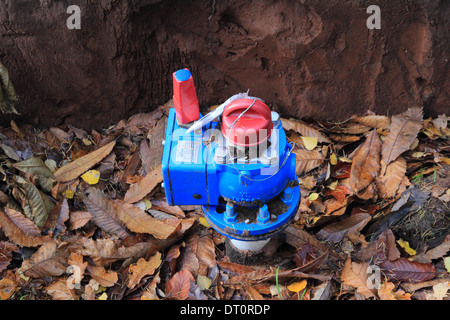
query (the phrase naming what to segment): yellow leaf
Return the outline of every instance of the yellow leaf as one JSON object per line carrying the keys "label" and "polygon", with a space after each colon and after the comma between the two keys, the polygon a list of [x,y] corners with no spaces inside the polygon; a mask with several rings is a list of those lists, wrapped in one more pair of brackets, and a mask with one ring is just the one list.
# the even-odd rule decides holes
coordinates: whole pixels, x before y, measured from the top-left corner
{"label": "yellow leaf", "polygon": [[450,158],[446,157],[439,157],[439,161],[442,162],[443,162],[448,165],[450,165]]}
{"label": "yellow leaf", "polygon": [[297,293],[301,291],[305,288],[307,284],[307,280],[303,280],[299,282],[295,282],[291,284],[286,288],[291,291]]}
{"label": "yellow leaf", "polygon": [[424,154],[424,152],[414,152],[412,155],[413,158],[419,158],[423,156]]}
{"label": "yellow leaf", "polygon": [[72,190],[68,189],[66,190],[62,193],[62,197],[63,196],[68,199],[73,199],[74,197],[74,192]]}
{"label": "yellow leaf", "polygon": [[448,272],[450,273],[450,255],[449,257],[445,257],[444,260],[444,264],[447,271]]}
{"label": "yellow leaf", "polygon": [[205,217],[204,218],[203,216],[199,218],[199,223],[205,227],[208,228],[210,228],[210,226],[208,222]]}
{"label": "yellow leaf", "polygon": [[197,284],[201,290],[209,289],[212,283],[211,279],[206,276],[204,276],[198,275],[197,280]]}
{"label": "yellow leaf", "polygon": [[318,199],[319,195],[318,193],[311,193],[308,197],[308,198],[310,201],[314,201]]}
{"label": "yellow leaf", "polygon": [[105,293],[104,293],[98,297],[98,300],[107,300],[108,298],[107,294]]}
{"label": "yellow leaf", "polygon": [[100,178],[100,172],[96,170],[90,170],[88,171],[82,175],[81,176],[82,179],[86,182],[91,185],[94,185],[98,183]]}
{"label": "yellow leaf", "polygon": [[339,159],[341,162],[352,163],[352,160],[344,156],[340,157],[339,158]]}
{"label": "yellow leaf", "polygon": [[336,154],[333,153],[330,157],[330,161],[331,165],[336,165],[338,161]]}
{"label": "yellow leaf", "polygon": [[334,191],[334,189],[335,191],[338,185],[338,181],[333,181],[335,182],[330,183],[327,187],[332,190]]}
{"label": "yellow leaf", "polygon": [[413,256],[417,254],[416,250],[412,249],[407,241],[401,239],[396,242],[411,256]]}
{"label": "yellow leaf", "polygon": [[306,149],[311,151],[317,146],[318,140],[317,138],[313,137],[307,137],[301,136],[302,140]]}
{"label": "yellow leaf", "polygon": [[92,143],[89,139],[84,138],[82,139],[83,145],[84,143],[87,147],[88,146],[92,145]]}

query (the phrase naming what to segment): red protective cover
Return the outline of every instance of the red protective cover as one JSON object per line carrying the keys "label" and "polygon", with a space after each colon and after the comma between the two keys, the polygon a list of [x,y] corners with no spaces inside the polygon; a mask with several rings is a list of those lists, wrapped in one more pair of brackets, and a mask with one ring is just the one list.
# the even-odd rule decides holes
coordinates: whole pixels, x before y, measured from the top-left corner
{"label": "red protective cover", "polygon": [[234,145],[247,147],[259,144],[267,140],[270,136],[273,128],[273,124],[271,118],[271,112],[268,106],[264,102],[257,100],[251,108],[241,116],[233,126],[233,122],[238,118],[240,114],[248,108],[254,100],[252,99],[239,99],[230,103],[225,109],[223,113],[221,131],[225,138]]}
{"label": "red protective cover", "polygon": [[173,74],[173,100],[177,118],[181,124],[185,124],[200,119],[199,107],[192,75],[191,74],[190,78],[184,81],[179,81],[175,76],[175,71]]}

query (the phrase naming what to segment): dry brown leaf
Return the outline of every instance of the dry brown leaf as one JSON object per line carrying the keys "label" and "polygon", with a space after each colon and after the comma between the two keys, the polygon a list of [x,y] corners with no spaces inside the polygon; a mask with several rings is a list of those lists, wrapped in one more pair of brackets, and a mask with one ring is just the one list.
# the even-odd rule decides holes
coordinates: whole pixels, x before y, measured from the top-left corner
{"label": "dry brown leaf", "polygon": [[71,230],[75,230],[84,226],[88,222],[92,219],[92,215],[87,211],[72,211],[74,212],[70,212],[70,216],[69,221]]}
{"label": "dry brown leaf", "polygon": [[139,259],[136,264],[131,265],[129,268],[130,275],[129,276],[128,288],[133,289],[141,281],[143,277],[149,275],[153,275],[156,269],[160,266],[161,262],[161,253],[157,252],[156,254],[151,257],[148,261],[143,258]]}
{"label": "dry brown leaf", "polygon": [[66,280],[57,280],[45,288],[48,294],[52,296],[54,301],[55,300],[77,300],[78,298],[76,295],[74,290],[68,288]]}
{"label": "dry brown leaf", "polygon": [[36,247],[42,244],[48,237],[41,237],[41,233],[39,229],[31,220],[27,219],[24,215],[19,212],[9,208],[5,208],[5,212],[0,210],[0,224],[4,233],[11,241],[20,246],[27,247]]}
{"label": "dry brown leaf", "polygon": [[164,198],[160,200],[151,200],[152,206],[153,209],[158,210],[172,214],[180,218],[185,218],[185,214],[183,210],[178,206],[169,206],[165,198]]}
{"label": "dry brown leaf", "polygon": [[18,288],[18,284],[12,277],[8,277],[4,276],[0,281],[0,300],[6,300],[10,298]]}
{"label": "dry brown leaf", "polygon": [[189,293],[191,282],[195,282],[195,280],[191,273],[185,269],[174,274],[174,276],[167,281],[166,286],[166,294],[170,297],[174,299],[180,300],[184,300],[189,297]]}
{"label": "dry brown leaf", "polygon": [[351,258],[348,258],[345,263],[345,265],[342,271],[341,278],[344,284],[356,288],[357,292],[366,298],[371,298],[369,297],[375,298],[376,296],[373,288],[369,288],[368,281],[368,277],[369,273],[367,271],[370,264],[364,263],[358,264],[360,263],[351,262]]}
{"label": "dry brown leaf", "polygon": [[158,184],[162,182],[162,173],[161,166],[159,166],[150,172],[140,181],[136,183],[131,185],[125,195],[124,200],[129,203],[134,203],[141,200],[155,188]]}
{"label": "dry brown leaf", "polygon": [[209,267],[213,267],[216,263],[215,247],[214,242],[211,236],[207,235],[199,238],[198,244],[196,252],[199,261],[203,263]]}
{"label": "dry brown leaf", "polygon": [[444,257],[450,249],[450,240],[439,245],[434,248],[429,250],[425,253],[414,257],[414,261],[417,261],[423,263],[431,263],[433,259],[438,259]]}
{"label": "dry brown leaf", "polygon": [[128,247],[122,246],[120,241],[109,239],[102,239],[94,240],[90,238],[81,238],[79,241],[83,248],[78,251],[85,256],[89,256],[97,266],[105,266],[115,261],[131,258],[135,258],[136,259],[145,256],[154,245],[152,242],[141,242]]}
{"label": "dry brown leaf", "polygon": [[12,253],[15,252],[19,251],[19,248],[15,245],[9,242],[5,241],[0,241],[0,273],[7,268],[10,263],[12,259]]}
{"label": "dry brown leaf", "polygon": [[300,175],[309,171],[321,165],[324,161],[325,157],[321,152],[317,151],[313,151],[294,149],[293,153],[296,155],[296,175]]}
{"label": "dry brown leaf", "polygon": [[383,160],[381,160],[381,171],[382,175],[377,179],[378,196],[385,198],[391,198],[395,196],[398,189],[405,176],[407,166],[405,158],[398,157],[395,161],[391,162],[387,167]]}
{"label": "dry brown leaf", "polygon": [[85,270],[88,265],[88,263],[83,261],[83,257],[81,254],[73,252],[74,253],[71,253],[69,258],[68,261],[69,266],[72,266],[73,269],[71,270],[73,274],[73,284],[80,283],[83,278]]}
{"label": "dry brown leaf", "polygon": [[281,118],[283,128],[286,130],[292,130],[301,134],[302,136],[307,137],[312,137],[317,138],[318,142],[325,143],[331,143],[331,141],[323,134],[318,130],[312,127],[301,121],[297,120],[293,120],[285,119]]}
{"label": "dry brown leaf", "polygon": [[353,159],[350,178],[350,188],[356,193],[366,188],[369,184],[375,180],[380,170],[380,160],[381,142],[375,129],[371,133],[367,138],[365,142]]}
{"label": "dry brown leaf", "polygon": [[353,118],[352,121],[360,123],[366,126],[374,128],[375,127],[378,129],[385,129],[389,126],[391,122],[390,118],[386,116],[376,115],[367,115],[369,116],[364,116]]}
{"label": "dry brown leaf", "polygon": [[411,296],[409,293],[405,293],[403,290],[399,290],[395,292],[394,293],[395,286],[393,283],[389,282],[385,282],[385,283],[381,285],[377,292],[380,299],[383,300],[411,300]]}
{"label": "dry brown leaf", "polygon": [[90,188],[86,190],[86,197],[84,197],[83,202],[85,203],[86,207],[92,216],[92,221],[99,227],[108,233],[113,234],[123,239],[129,236],[130,234],[118,216],[115,203],[110,199],[101,191],[95,188]]}
{"label": "dry brown leaf", "polygon": [[141,233],[147,233],[152,235],[159,239],[166,239],[176,231],[179,228],[181,220],[180,222],[174,226],[163,222],[154,218],[133,204],[127,203],[121,200],[115,200],[117,216],[124,222],[128,229],[134,232]]}
{"label": "dry brown leaf", "polygon": [[66,272],[67,266],[67,254],[62,250],[58,250],[56,241],[47,241],[28,259],[23,261],[22,265],[21,270],[26,276],[34,278],[39,278],[47,276],[52,277],[60,276]]}
{"label": "dry brown leaf", "polygon": [[340,242],[344,237],[347,234],[358,232],[363,229],[366,224],[371,220],[370,214],[364,213],[360,213],[351,216],[345,219],[329,225],[320,230],[317,236],[321,239],[335,243]]}
{"label": "dry brown leaf", "polygon": [[429,264],[420,263],[415,261],[410,261],[405,258],[400,258],[392,262],[388,260],[379,265],[383,273],[391,280],[408,282],[415,283],[426,281],[431,279],[436,276],[436,271],[433,265]]}
{"label": "dry brown leaf", "polygon": [[83,173],[98,163],[104,158],[112,151],[116,143],[115,140],[106,145],[71,162],[57,170],[54,174],[58,182],[67,182],[75,179],[79,177]]}
{"label": "dry brown leaf", "polygon": [[410,108],[404,113],[392,116],[392,122],[390,126],[390,131],[389,133],[383,142],[382,150],[381,152],[383,161],[388,165],[405,151],[409,150],[411,145],[422,127],[422,108],[417,107],[413,108]]}
{"label": "dry brown leaf", "polygon": [[53,235],[55,236],[65,231],[66,227],[64,223],[69,219],[69,208],[67,198],[62,198],[55,206],[51,213],[49,215],[43,227],[44,230],[52,230]]}
{"label": "dry brown leaf", "polygon": [[88,271],[94,280],[95,280],[101,285],[105,287],[110,287],[116,284],[118,280],[118,276],[117,272],[106,270],[105,271],[105,267],[88,265],[87,268]]}

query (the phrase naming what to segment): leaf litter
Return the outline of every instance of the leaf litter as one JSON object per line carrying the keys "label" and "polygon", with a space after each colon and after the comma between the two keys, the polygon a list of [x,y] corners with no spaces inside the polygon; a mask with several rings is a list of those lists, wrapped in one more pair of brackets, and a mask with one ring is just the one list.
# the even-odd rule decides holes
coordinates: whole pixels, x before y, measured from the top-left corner
{"label": "leaf litter", "polygon": [[[71,125],[40,129],[14,123],[8,128],[0,128],[0,299],[111,300],[187,299],[204,300],[258,299],[321,300],[329,299],[348,300],[370,299],[391,300],[429,299],[434,300],[449,300],[449,213],[450,189],[449,166],[450,151],[448,119],[445,115],[423,120],[422,108],[410,108],[404,113],[390,117],[372,114],[352,118],[341,123],[305,122],[294,119],[282,119],[289,141],[296,143],[297,172],[302,192],[301,204],[293,222],[283,233],[285,240],[270,261],[256,265],[243,265],[231,262],[225,253],[225,239],[206,223],[199,206],[167,206],[162,187],[161,160],[169,102],[152,112],[136,115],[104,130],[87,132]],[[379,270],[379,278],[373,278],[373,270]]]}

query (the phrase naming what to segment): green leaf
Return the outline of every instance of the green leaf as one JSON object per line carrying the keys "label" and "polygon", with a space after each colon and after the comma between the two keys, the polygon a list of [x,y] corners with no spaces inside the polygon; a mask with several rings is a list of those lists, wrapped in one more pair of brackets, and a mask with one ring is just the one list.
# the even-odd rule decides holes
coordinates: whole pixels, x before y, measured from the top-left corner
{"label": "green leaf", "polygon": [[53,187],[56,178],[48,167],[40,158],[36,157],[32,157],[23,161],[13,164],[13,167],[25,173],[28,173],[37,176],[39,185],[47,192],[50,192]]}
{"label": "green leaf", "polygon": [[54,204],[29,181],[21,176],[15,175],[14,178],[15,181],[25,196],[31,209],[31,216],[26,216],[31,220],[39,227],[43,226],[47,218],[49,213],[53,208]]}
{"label": "green leaf", "polygon": [[51,179],[56,179],[52,172],[51,171],[40,158],[36,157],[32,157],[23,161],[13,164],[14,167],[19,170],[23,172],[39,176],[44,178]]}

